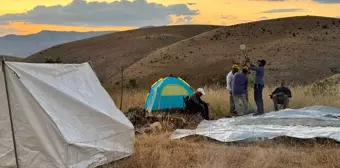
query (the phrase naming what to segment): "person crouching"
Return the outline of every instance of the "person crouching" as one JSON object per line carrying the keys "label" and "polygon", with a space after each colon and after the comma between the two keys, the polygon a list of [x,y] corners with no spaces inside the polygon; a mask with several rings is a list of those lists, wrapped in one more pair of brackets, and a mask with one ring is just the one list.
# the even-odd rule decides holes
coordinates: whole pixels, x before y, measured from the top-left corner
{"label": "person crouching", "polygon": [[196,92],[188,98],[190,106],[193,106],[193,108],[199,108],[201,113],[202,118],[206,120],[210,120],[209,113],[209,109],[208,104],[201,99],[202,96],[205,95],[204,89],[200,88],[198,88]]}

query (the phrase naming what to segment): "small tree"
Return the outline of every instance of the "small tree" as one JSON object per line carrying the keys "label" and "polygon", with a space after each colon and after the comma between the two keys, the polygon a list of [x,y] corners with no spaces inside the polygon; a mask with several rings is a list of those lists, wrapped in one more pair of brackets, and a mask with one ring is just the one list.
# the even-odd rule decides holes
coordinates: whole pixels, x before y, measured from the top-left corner
{"label": "small tree", "polygon": [[60,57],[55,58],[49,57],[44,59],[46,60],[43,62],[48,63],[62,63]]}
{"label": "small tree", "polygon": [[127,83],[126,87],[132,89],[136,89],[138,87],[137,82],[137,80],[135,79],[129,79],[128,84]]}

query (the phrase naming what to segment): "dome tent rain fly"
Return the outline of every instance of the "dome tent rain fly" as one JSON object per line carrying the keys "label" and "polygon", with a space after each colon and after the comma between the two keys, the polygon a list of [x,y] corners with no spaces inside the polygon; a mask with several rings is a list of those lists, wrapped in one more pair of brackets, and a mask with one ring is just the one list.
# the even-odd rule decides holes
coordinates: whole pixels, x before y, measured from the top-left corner
{"label": "dome tent rain fly", "polygon": [[178,109],[186,107],[185,106],[183,99],[184,97],[189,96],[194,92],[192,88],[191,88],[189,84],[180,78],[170,76],[168,77],[159,79],[159,80],[152,85],[150,90],[147,96],[144,108],[149,112],[157,110]]}

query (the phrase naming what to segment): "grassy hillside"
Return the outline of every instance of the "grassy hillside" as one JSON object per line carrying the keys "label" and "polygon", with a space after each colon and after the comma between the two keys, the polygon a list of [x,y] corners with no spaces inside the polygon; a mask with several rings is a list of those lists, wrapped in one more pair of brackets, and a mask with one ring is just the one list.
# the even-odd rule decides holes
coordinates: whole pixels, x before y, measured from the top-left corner
{"label": "grassy hillside", "polygon": [[233,61],[240,62],[242,57],[239,45],[243,43],[247,45],[247,53],[254,62],[262,57],[268,61],[266,76],[266,84],[275,84],[280,79],[286,79],[289,83],[306,84],[339,73],[340,56],[340,19],[332,18],[308,16],[300,16],[254,22],[225,27],[188,25],[184,26],[174,26],[156,27],[125,31],[56,46],[28,57],[25,61],[32,62],[42,62],[45,57],[60,57],[64,63],[77,63],[91,60],[98,76],[106,88],[114,89],[120,86],[120,67],[125,65],[125,85],[129,85],[131,81],[139,88],[149,88],[151,84],[160,78],[170,74],[182,77],[195,87],[216,83],[223,83]]}
{"label": "grassy hillside", "polygon": [[[162,48],[150,54],[127,68],[125,75],[128,80],[135,79],[140,87],[149,86],[160,77],[165,76],[171,73],[176,76],[180,76],[196,87],[204,85],[219,82],[224,82],[225,76],[230,69],[233,60],[239,62],[242,57],[242,53],[239,48],[240,44],[244,43],[248,45],[247,53],[254,62],[258,59],[266,59],[268,63],[266,77],[266,83],[275,83],[280,79],[286,79],[288,82],[302,84],[310,83],[320,78],[326,77],[340,72],[337,67],[340,63],[340,47],[336,44],[340,44],[340,19],[317,17],[293,17],[279,19],[262,21],[221,28],[195,36]],[[117,76],[111,79],[110,83],[106,83],[107,88],[117,81]]]}
{"label": "grassy hillside", "polygon": [[117,74],[120,70],[120,66],[128,66],[158,49],[188,38],[202,33],[208,31],[218,28],[217,26],[201,26],[193,25],[191,26],[178,26],[156,27],[132,30],[129,31],[119,32],[83,40],[78,41],[56,46],[37,53],[27,58],[25,61],[30,62],[43,62],[45,57],[60,57],[63,63],[79,63],[91,60],[94,68],[99,78],[103,82]]}

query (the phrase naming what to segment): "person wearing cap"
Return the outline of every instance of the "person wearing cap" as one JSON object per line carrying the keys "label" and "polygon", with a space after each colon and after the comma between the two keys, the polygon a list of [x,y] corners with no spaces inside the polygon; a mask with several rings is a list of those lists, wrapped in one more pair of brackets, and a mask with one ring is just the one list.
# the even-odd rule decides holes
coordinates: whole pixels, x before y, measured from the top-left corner
{"label": "person wearing cap", "polygon": [[234,64],[232,67],[232,69],[228,74],[226,78],[227,88],[227,89],[229,92],[229,104],[230,110],[228,111],[232,114],[235,114],[235,106],[232,94],[232,87],[234,76],[235,73],[239,71],[240,68],[239,67],[237,64]]}
{"label": "person wearing cap", "polygon": [[193,107],[193,108],[197,108],[200,109],[201,115],[203,119],[208,120],[210,119],[209,114],[209,109],[208,104],[201,99],[202,96],[206,94],[205,93],[204,89],[200,88],[198,88],[196,92],[192,95],[190,96],[188,100],[189,100],[189,105]]}
{"label": "person wearing cap", "polygon": [[[236,105],[235,110],[236,108],[236,114],[240,116],[243,115],[249,114],[251,110],[250,109],[248,105],[247,94],[248,89],[247,88],[248,83],[248,79],[247,75],[249,71],[248,67],[243,67],[242,72],[236,72],[234,76],[232,87],[232,93],[234,101],[234,102]],[[239,106],[241,103],[241,107]]]}
{"label": "person wearing cap", "polygon": [[255,81],[254,86],[254,98],[257,108],[257,113],[254,115],[260,115],[264,114],[263,100],[262,91],[263,93],[264,83],[264,78],[266,61],[264,59],[260,60],[257,61],[257,66],[251,63],[250,62],[249,57],[246,61],[250,63],[250,70],[255,71],[256,73]]}

